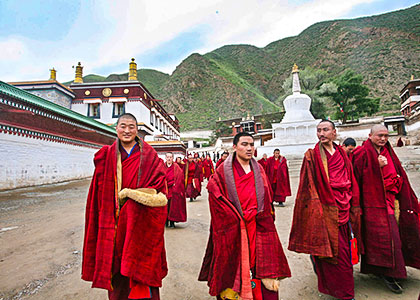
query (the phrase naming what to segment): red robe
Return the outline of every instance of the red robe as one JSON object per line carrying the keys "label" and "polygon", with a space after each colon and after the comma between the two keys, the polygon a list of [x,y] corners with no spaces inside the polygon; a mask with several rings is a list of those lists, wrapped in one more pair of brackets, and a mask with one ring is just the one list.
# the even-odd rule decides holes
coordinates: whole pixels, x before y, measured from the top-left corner
{"label": "red robe", "polygon": [[[378,160],[378,154],[369,138],[362,146],[353,151],[354,155],[353,160],[355,176],[359,184],[361,192],[361,205],[363,209],[363,235],[365,246],[365,254],[364,258],[368,264],[378,266],[389,268],[393,268],[394,255],[392,249],[393,240],[391,226],[389,219],[389,207],[386,194],[387,184],[382,175],[383,171],[380,168]],[[399,190],[394,196],[399,202],[400,215],[399,216],[399,234],[402,244],[401,248],[404,256],[405,264],[416,268],[420,268],[420,250],[419,205],[416,195],[411,187],[407,176],[398,158],[388,142],[385,147],[388,151],[396,172],[401,178]]]}
{"label": "red robe", "polygon": [[286,196],[291,196],[291,192],[289,175],[286,157],[280,156],[278,160],[275,160],[274,156],[271,157],[266,160],[266,173],[271,185],[273,192],[273,201],[280,202],[285,202]]}
{"label": "red robe", "polygon": [[[295,202],[293,219],[288,249],[292,251],[330,258],[329,261],[333,263],[337,263],[339,236],[339,205],[333,190],[328,172],[328,164],[326,155],[322,154],[323,151],[317,143],[314,149],[310,149],[305,153],[301,169],[299,186]],[[351,189],[352,197],[350,201],[350,209],[349,216],[351,225],[354,233],[358,241],[359,251],[363,252],[363,245],[360,238],[360,221],[359,190],[356,181],[354,177],[351,163],[348,159],[346,154],[341,147],[336,146],[336,150],[343,158],[347,174],[350,174]]]}
{"label": "red robe", "polygon": [[168,190],[167,199],[168,197],[168,220],[175,222],[186,222],[187,218],[186,201],[185,193],[184,174],[181,168],[175,163],[173,163],[170,168],[166,166],[167,170],[166,175]]}
{"label": "red robe", "polygon": [[211,217],[210,234],[205,255],[199,277],[199,281],[207,281],[210,288],[209,295],[216,296],[228,287],[243,294],[249,292],[250,285],[249,276],[249,271],[251,267],[249,259],[252,259],[253,240],[248,237],[246,226],[248,223],[248,230],[254,226],[251,219],[255,205],[254,194],[256,199],[255,234],[255,268],[254,277],[261,279],[266,278],[290,277],[290,270],[275,227],[271,205],[271,195],[269,186],[262,167],[252,158],[251,163],[253,175],[248,178],[239,179],[237,170],[235,175],[232,155],[222,164],[211,178],[207,186],[209,193],[209,202]]}
{"label": "red robe", "polygon": [[214,174],[214,168],[213,163],[211,159],[206,159],[203,161],[204,177],[207,179],[209,179],[212,174]]}
{"label": "red robe", "polygon": [[200,183],[203,182],[204,178],[204,172],[203,161],[200,159],[198,159],[196,164],[198,169],[199,169],[199,177]]}
{"label": "red robe", "polygon": [[216,164],[215,170],[216,169],[226,160],[220,159],[219,159]]}
{"label": "red robe", "polygon": [[195,198],[200,195],[201,191],[200,172],[201,174],[200,169],[196,163],[192,161],[191,163],[187,161],[184,169],[185,179],[186,197],[189,198]]}
{"label": "red robe", "polygon": [[267,165],[267,160],[269,159],[265,159],[263,158],[259,160],[258,159],[258,163],[262,165],[264,170],[265,170],[266,173],[267,171],[266,169]]}
{"label": "red robe", "polygon": [[[154,287],[161,287],[163,278],[168,274],[163,236],[167,214],[167,207],[148,207],[129,199],[125,203],[120,210],[116,188],[116,174],[118,151],[118,140],[110,146],[105,146],[96,153],[94,159],[95,169],[88,195],[86,210],[82,268],[82,279],[92,282],[92,287],[104,288],[111,291],[111,276],[117,272],[135,282]],[[140,139],[139,144],[141,149],[122,162],[122,188],[152,188],[158,191],[166,191],[165,184],[165,169],[164,165],[153,148]]]}

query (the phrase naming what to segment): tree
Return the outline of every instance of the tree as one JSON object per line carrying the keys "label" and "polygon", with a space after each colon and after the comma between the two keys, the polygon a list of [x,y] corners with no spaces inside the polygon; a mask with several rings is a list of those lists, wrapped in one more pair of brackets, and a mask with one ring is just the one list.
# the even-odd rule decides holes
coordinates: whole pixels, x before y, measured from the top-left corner
{"label": "tree", "polygon": [[[327,80],[327,71],[315,69],[308,67],[299,72],[299,79],[302,93],[307,94],[312,100],[310,111],[314,116],[316,118],[325,118],[326,112],[327,111],[325,106],[323,97],[320,92],[321,87]],[[291,94],[292,88],[292,76],[290,76],[283,82],[282,87],[284,94],[280,95],[278,99],[282,103],[287,96]]]}
{"label": "tree", "polygon": [[366,85],[362,85],[363,79],[362,75],[357,74],[351,70],[347,70],[342,74],[332,79],[331,82],[323,84],[320,90],[323,95],[328,97],[337,105],[336,114],[343,124],[346,124],[350,117],[352,119],[365,115],[370,115],[377,112],[379,108],[379,98],[369,98],[369,89]]}
{"label": "tree", "polygon": [[232,129],[227,125],[223,122],[220,122],[220,121],[213,124],[212,129],[213,132],[210,138],[209,144],[214,144],[219,137],[229,135],[232,131]]}

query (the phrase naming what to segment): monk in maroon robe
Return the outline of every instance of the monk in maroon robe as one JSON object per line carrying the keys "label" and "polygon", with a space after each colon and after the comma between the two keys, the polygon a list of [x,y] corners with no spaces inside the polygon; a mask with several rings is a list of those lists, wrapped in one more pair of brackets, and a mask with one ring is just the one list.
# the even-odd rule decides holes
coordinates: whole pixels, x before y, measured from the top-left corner
{"label": "monk in maroon robe", "polygon": [[137,136],[137,122],[134,116],[130,114],[124,114],[118,120],[116,130],[119,139],[110,146],[105,146],[94,155],[95,171],[89,191],[86,208],[85,229],[82,268],[82,279],[92,282],[92,287],[107,289],[109,293],[109,299],[159,299],[159,288],[162,284],[162,279],[167,275],[167,267],[164,243],[164,230],[167,213],[166,205],[167,201],[166,196],[161,192],[166,192],[164,165],[154,149]]}
{"label": "monk in maroon robe", "polygon": [[266,166],[265,170],[273,192],[273,201],[279,203],[279,206],[283,206],[287,196],[291,196],[291,192],[289,174],[288,170],[287,161],[285,157],[280,155],[280,150],[275,148],[273,156],[267,159]]}
{"label": "monk in maroon robe", "polygon": [[261,165],[265,171],[266,173],[267,161],[267,155],[268,154],[264,153],[262,158],[259,160],[258,161],[259,165],[260,163]]}
{"label": "monk in maroon robe", "polygon": [[254,150],[254,141],[252,135],[242,131],[234,137],[234,154],[228,157],[211,178],[208,184],[210,213],[211,217],[210,234],[204,259],[199,277],[199,281],[207,281],[210,289],[209,294],[220,299],[238,299],[238,295],[245,300],[259,299],[268,300],[278,300],[279,279],[291,276],[289,267],[276,231],[273,212],[271,208],[271,194],[267,179],[261,166],[252,158]]}
{"label": "monk in maroon robe", "polygon": [[365,248],[365,253],[362,257],[361,272],[366,273],[371,273],[381,276],[389,289],[396,293],[402,293],[402,288],[398,279],[407,277],[405,266],[409,266],[420,269],[420,250],[419,206],[417,198],[410,184],[407,176],[399,160],[388,141],[389,136],[387,128],[382,125],[374,125],[368,139],[354,151],[353,163],[355,175],[361,191],[361,204],[363,211],[363,236]]}
{"label": "monk in maroon robe", "polygon": [[353,152],[356,147],[356,141],[352,138],[346,138],[341,145],[343,149],[346,153],[349,158],[350,161],[352,161],[353,156]]}
{"label": "monk in maroon robe", "polygon": [[288,249],[300,253],[310,254],[313,261],[318,280],[318,288],[320,292],[341,299],[354,299],[354,285],[352,261],[353,256],[359,257],[357,253],[350,253],[357,250],[350,245],[351,236],[355,235],[358,240],[359,249],[363,249],[360,240],[360,218],[359,195],[358,187],[354,177],[351,163],[342,148],[333,142],[336,136],[335,124],[324,119],[317,125],[317,134],[320,141],[316,146],[305,153],[301,170],[300,181],[295,203],[294,214]]}
{"label": "monk in maroon robe", "polygon": [[212,160],[210,155],[207,155],[205,160],[203,162],[204,173],[204,177],[208,180],[213,173],[214,175],[214,168]]}
{"label": "monk in maroon robe", "polygon": [[229,155],[229,153],[227,152],[223,152],[221,158],[217,161],[216,165],[216,169],[226,160]]}
{"label": "monk in maroon robe", "polygon": [[190,198],[190,202],[192,202],[199,196],[201,191],[200,172],[200,168],[198,167],[191,154],[190,155],[189,153],[187,162],[185,163],[184,174],[185,183],[186,191],[186,198]]}
{"label": "monk in maroon robe", "polygon": [[167,194],[168,204],[168,217],[167,219],[169,227],[175,228],[175,222],[186,222],[187,218],[186,201],[185,193],[184,174],[183,170],[177,165],[179,164],[173,162],[173,155],[171,152],[167,152],[165,157],[166,159],[165,165],[167,169],[166,172],[166,179],[168,190]]}

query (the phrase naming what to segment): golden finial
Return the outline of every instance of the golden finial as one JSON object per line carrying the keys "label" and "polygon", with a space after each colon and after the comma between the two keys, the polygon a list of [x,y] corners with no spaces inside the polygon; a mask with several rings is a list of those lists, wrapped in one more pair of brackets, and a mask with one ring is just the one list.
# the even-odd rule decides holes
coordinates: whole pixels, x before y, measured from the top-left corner
{"label": "golden finial", "polygon": [[414,75],[412,73],[411,78],[410,80],[414,80]]}
{"label": "golden finial", "polygon": [[79,61],[77,67],[76,65],[75,78],[74,83],[83,83],[83,76],[82,78],[83,72],[83,67],[82,67],[80,62]]}
{"label": "golden finial", "polygon": [[132,58],[130,63],[129,66],[129,71],[128,80],[130,81],[134,80],[136,81],[138,80],[137,75],[137,65],[134,58]]}
{"label": "golden finial", "polygon": [[292,70],[292,74],[293,73],[299,72],[298,67],[296,64],[296,62],[293,66]]}
{"label": "golden finial", "polygon": [[51,70],[50,68],[50,79],[48,80],[56,81],[56,71],[53,67]]}

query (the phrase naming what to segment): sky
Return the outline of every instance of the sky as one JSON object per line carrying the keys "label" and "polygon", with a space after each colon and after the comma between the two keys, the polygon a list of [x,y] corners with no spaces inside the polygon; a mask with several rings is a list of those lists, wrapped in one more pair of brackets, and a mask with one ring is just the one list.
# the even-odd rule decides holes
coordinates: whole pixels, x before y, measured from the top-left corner
{"label": "sky", "polygon": [[322,21],[337,19],[346,19],[379,14],[409,7],[419,3],[411,0],[274,0],[94,0],[0,0],[0,81],[48,80],[51,67],[57,69],[57,80],[61,82],[71,81],[74,77],[74,67],[80,61],[84,67],[83,75],[92,74],[104,75],[126,73],[131,58],[135,58],[139,68],[150,68],[171,74],[180,63],[192,53],[204,54],[225,45],[232,44],[248,44],[263,47],[272,42],[287,37],[297,35],[312,24]]}

